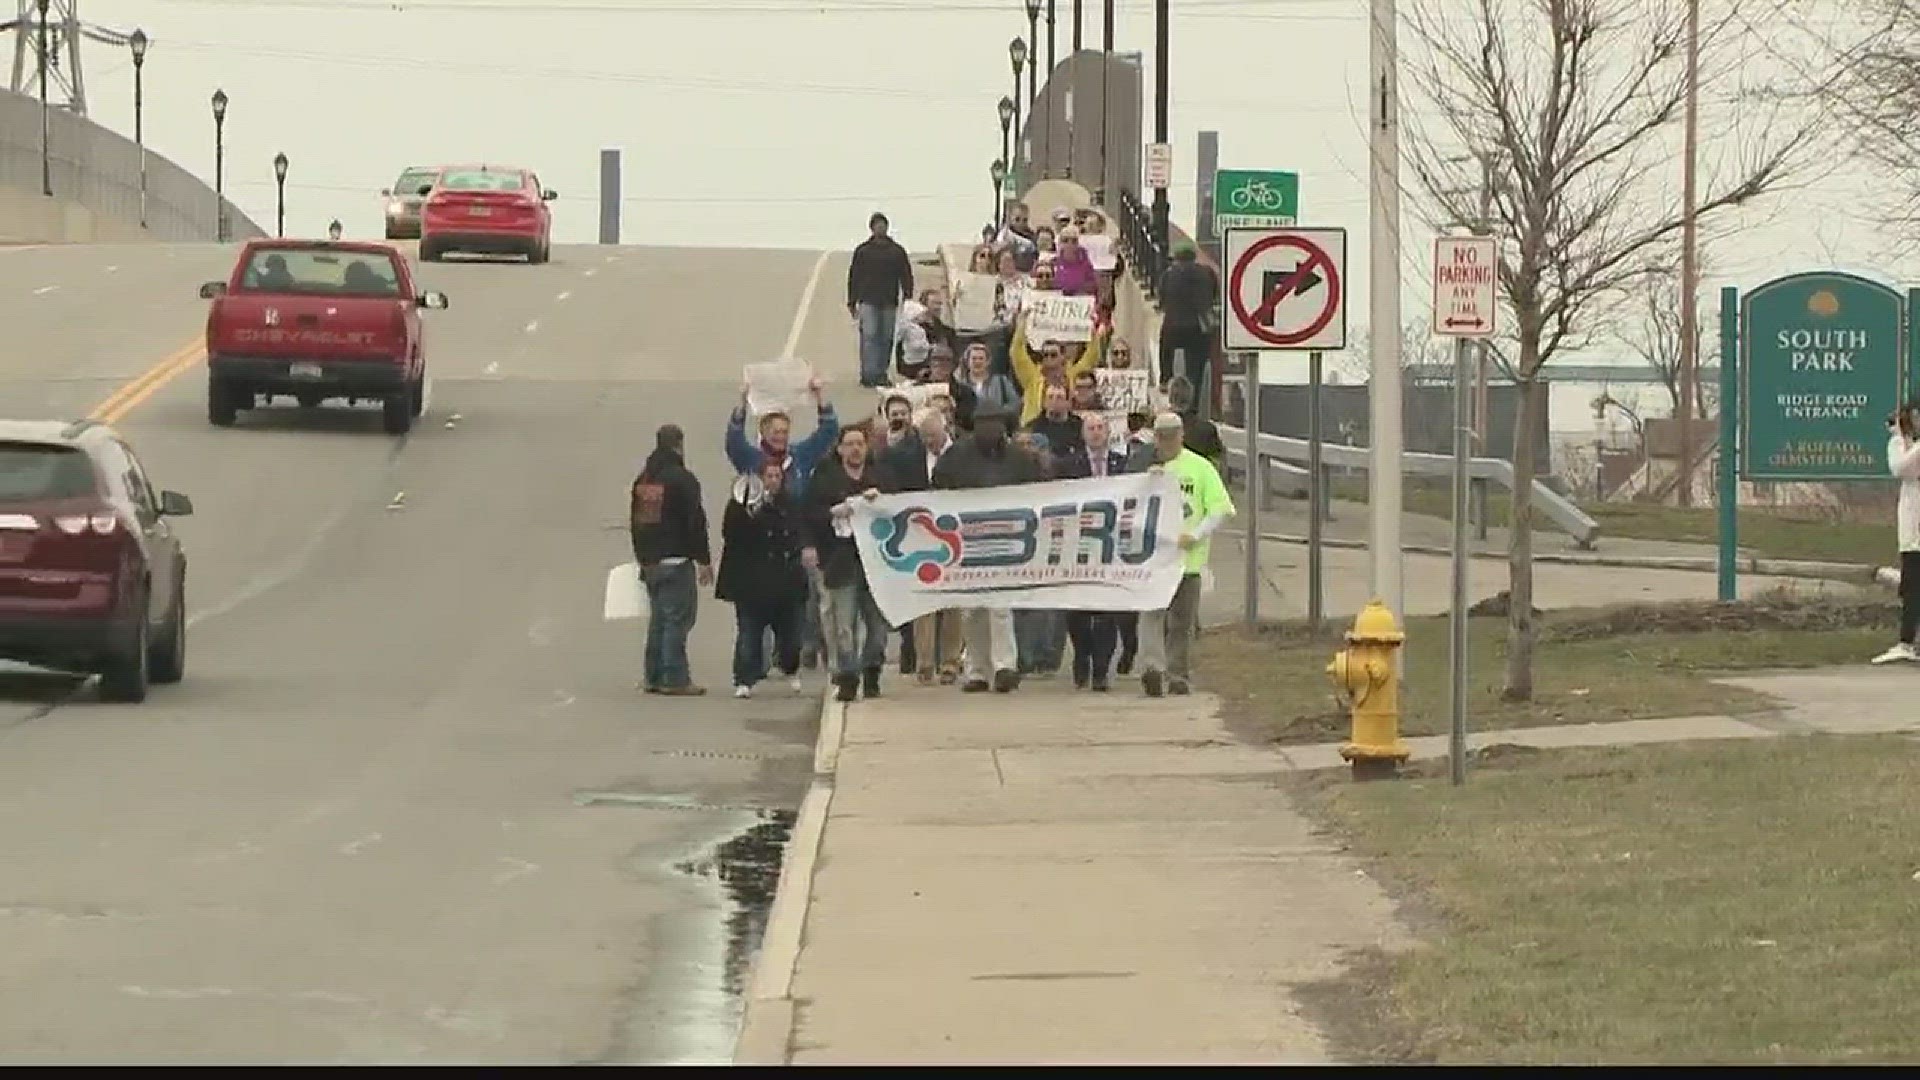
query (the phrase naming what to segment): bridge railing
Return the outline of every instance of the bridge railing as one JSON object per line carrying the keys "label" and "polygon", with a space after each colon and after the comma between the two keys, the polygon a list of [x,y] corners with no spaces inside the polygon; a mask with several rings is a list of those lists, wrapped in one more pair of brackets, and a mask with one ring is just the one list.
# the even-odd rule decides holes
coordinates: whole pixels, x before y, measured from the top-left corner
{"label": "bridge railing", "polygon": [[[1307,491],[1311,458],[1309,440],[1264,434],[1257,437],[1258,471],[1263,490],[1270,490],[1277,473],[1283,490]],[[1600,537],[1600,525],[1571,500],[1537,479],[1532,482],[1533,508],[1562,529],[1583,549],[1594,549]],[[1511,463],[1501,458],[1472,458],[1469,463],[1469,481],[1483,491],[1494,483],[1513,492],[1516,478]],[[1319,452],[1323,469],[1368,470],[1371,466],[1369,447],[1322,442]],[[1407,452],[1401,456],[1402,473],[1450,478],[1454,462],[1450,455]],[[1246,430],[1221,424],[1217,427],[1227,448],[1228,466],[1246,471]],[[1477,532],[1483,540],[1486,535],[1486,513],[1480,512]],[[1485,498],[1476,496],[1474,503],[1484,508]],[[1323,475],[1322,492],[1328,488]]]}

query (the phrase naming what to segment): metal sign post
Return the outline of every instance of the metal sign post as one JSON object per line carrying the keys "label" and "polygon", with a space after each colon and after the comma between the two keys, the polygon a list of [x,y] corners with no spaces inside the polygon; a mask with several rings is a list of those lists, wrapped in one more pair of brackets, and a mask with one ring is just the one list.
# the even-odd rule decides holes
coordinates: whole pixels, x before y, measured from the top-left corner
{"label": "metal sign post", "polygon": [[1324,621],[1323,518],[1327,497],[1324,481],[1322,414],[1323,356],[1319,350],[1309,353],[1308,480],[1309,521],[1308,530],[1308,616],[1311,631],[1317,636]]}
{"label": "metal sign post", "polygon": [[1246,559],[1244,617],[1246,626],[1251,629],[1257,626],[1261,583],[1260,564],[1259,498],[1264,464],[1259,455],[1260,413],[1260,353],[1256,351],[1245,352],[1245,452],[1246,456],[1245,505],[1242,510],[1246,523],[1245,554]]}

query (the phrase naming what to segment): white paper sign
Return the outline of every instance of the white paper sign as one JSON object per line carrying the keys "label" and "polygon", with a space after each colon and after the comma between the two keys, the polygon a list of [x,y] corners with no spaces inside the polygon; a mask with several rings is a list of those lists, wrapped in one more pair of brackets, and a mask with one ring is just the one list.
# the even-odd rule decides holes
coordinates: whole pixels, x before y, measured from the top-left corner
{"label": "white paper sign", "polygon": [[898,396],[905,397],[915,411],[928,405],[936,396],[952,396],[949,387],[943,383],[919,384],[915,383],[876,388],[877,399],[876,412],[884,416],[885,403],[890,398]]}
{"label": "white paper sign", "polygon": [[810,396],[808,384],[814,376],[811,365],[795,357],[783,357],[769,362],[744,365],[744,378],[748,390],[747,405],[752,416],[764,416],[771,412],[779,412],[791,415],[806,404]]}
{"label": "white paper sign", "polygon": [[1027,321],[1026,337],[1029,343],[1037,345],[1048,341],[1071,342],[1087,342],[1092,336],[1095,298],[1091,296],[1067,296],[1059,293],[1035,291],[1025,298],[1023,308]]}
{"label": "white paper sign", "polygon": [[1118,413],[1124,417],[1128,413],[1137,412],[1151,414],[1155,411],[1154,390],[1150,373],[1142,369],[1122,369],[1096,368],[1093,372],[1098,384],[1101,402],[1106,411]]}
{"label": "white paper sign", "polygon": [[609,621],[642,618],[647,617],[650,610],[645,587],[641,580],[638,564],[629,562],[612,568],[607,575],[603,608],[603,619]]}
{"label": "white paper sign", "polygon": [[1117,257],[1114,252],[1112,237],[1102,234],[1087,234],[1080,237],[1080,244],[1087,252],[1091,262],[1096,271],[1113,271],[1117,265]]}
{"label": "white paper sign", "polygon": [[917,492],[854,500],[854,534],[863,570],[876,603],[892,626],[950,607],[1027,608],[1062,610],[1162,610],[1169,604],[1183,574],[1184,557],[1177,544],[1183,512],[1182,495],[1173,477],[1164,473],[1134,473],[1108,477],[967,490]]}
{"label": "white paper sign", "polygon": [[959,331],[976,331],[988,329],[995,322],[995,306],[998,278],[990,274],[965,273],[957,275],[953,303],[953,325]]}

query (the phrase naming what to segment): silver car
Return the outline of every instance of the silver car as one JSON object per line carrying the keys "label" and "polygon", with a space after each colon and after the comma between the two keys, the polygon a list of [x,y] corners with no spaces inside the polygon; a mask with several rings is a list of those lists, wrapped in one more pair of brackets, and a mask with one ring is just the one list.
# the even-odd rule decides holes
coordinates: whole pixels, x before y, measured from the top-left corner
{"label": "silver car", "polygon": [[436,183],[441,171],[440,167],[411,167],[403,172],[392,187],[381,191],[381,195],[385,202],[385,235],[387,239],[418,239],[421,232],[421,209],[425,199]]}

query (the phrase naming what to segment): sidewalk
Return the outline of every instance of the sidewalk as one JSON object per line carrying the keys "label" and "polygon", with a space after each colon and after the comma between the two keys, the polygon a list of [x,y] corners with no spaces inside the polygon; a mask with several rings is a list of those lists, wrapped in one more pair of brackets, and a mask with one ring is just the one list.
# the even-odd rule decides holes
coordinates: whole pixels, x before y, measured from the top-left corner
{"label": "sidewalk", "polygon": [[[1289,996],[1290,986],[1334,973],[1345,948],[1404,941],[1381,890],[1292,808],[1271,781],[1281,766],[1271,750],[1234,744],[1215,718],[1210,697],[1144,699],[1128,684],[1110,696],[1070,695],[1051,681],[1031,682],[1013,697],[900,687],[892,698],[849,706],[791,988],[793,1063],[1321,1062],[1328,1052]],[[779,1004],[750,1002],[742,1060],[780,1059],[778,1040],[756,1030]],[[773,923],[804,881],[784,874]],[[761,965],[781,964],[773,925]]]}

